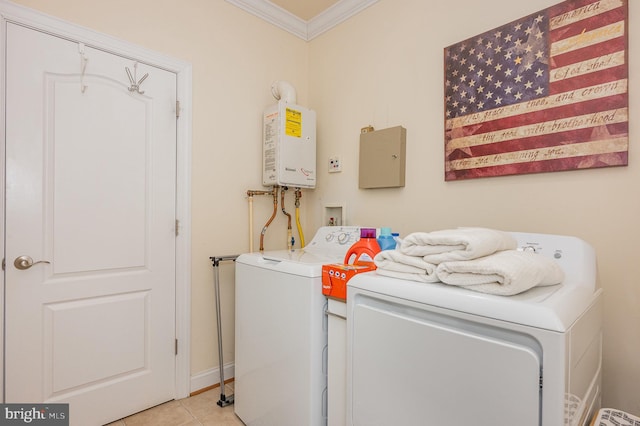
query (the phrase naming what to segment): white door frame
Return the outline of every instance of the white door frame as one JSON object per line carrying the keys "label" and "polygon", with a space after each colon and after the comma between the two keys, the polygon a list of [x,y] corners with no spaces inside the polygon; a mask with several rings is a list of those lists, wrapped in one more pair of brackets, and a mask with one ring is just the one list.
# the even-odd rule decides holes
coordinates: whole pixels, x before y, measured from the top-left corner
{"label": "white door frame", "polygon": [[[5,47],[4,38],[7,22],[18,23],[56,36],[83,43],[88,46],[155,66],[176,73],[177,77],[177,98],[180,103],[180,116],[177,122],[177,173],[176,216],[179,221],[179,233],[176,239],[176,337],[179,343],[179,349],[176,359],[175,395],[177,399],[189,396],[190,390],[190,336],[191,294],[190,290],[191,276],[191,186],[190,167],[191,163],[192,89],[192,69],[191,64],[91,30],[4,0],[0,0],[0,33],[3,41],[0,45],[0,92],[5,94]],[[5,204],[5,104],[4,99],[0,102],[0,224],[0,256],[5,259]],[[4,401],[5,394],[3,369],[4,361],[4,272],[0,276],[0,349],[0,401]]]}

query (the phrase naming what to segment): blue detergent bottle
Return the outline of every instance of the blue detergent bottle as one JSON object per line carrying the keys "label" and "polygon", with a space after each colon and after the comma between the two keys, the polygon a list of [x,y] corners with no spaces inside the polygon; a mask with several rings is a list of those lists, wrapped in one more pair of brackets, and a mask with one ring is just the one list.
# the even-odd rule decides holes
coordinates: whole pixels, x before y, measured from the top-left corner
{"label": "blue detergent bottle", "polygon": [[399,236],[400,234],[396,232],[392,232],[392,236],[396,244],[395,248],[396,247],[397,249],[400,243],[401,245],[401,241]]}
{"label": "blue detergent bottle", "polygon": [[380,230],[380,234],[377,240],[381,250],[394,250],[396,247],[396,241],[393,236],[391,232],[391,228],[387,227],[382,227]]}

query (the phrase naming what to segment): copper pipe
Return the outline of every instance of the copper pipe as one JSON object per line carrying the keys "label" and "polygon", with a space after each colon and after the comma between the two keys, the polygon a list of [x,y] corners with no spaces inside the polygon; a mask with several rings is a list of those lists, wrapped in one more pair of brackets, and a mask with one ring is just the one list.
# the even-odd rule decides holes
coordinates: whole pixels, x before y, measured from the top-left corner
{"label": "copper pipe", "polygon": [[281,192],[281,208],[282,212],[286,215],[288,220],[287,225],[287,248],[290,252],[293,248],[294,242],[292,235],[291,214],[288,213],[285,208],[285,194],[288,189],[285,185]]}
{"label": "copper pipe", "polygon": [[253,232],[253,195],[248,192],[249,210],[249,252],[252,253],[253,251],[253,238],[252,236]]}
{"label": "copper pipe", "polygon": [[[274,195],[274,200],[277,206],[277,188],[275,185],[271,191],[257,190],[247,190],[247,195],[249,202],[249,252],[253,252],[253,196],[258,195]],[[274,205],[274,213],[269,221],[265,226],[262,231],[260,239],[260,251],[263,251],[263,239],[266,229],[273,219],[275,215],[275,211],[276,207]]]}
{"label": "copper pipe", "polygon": [[277,206],[278,202],[277,198],[278,192],[278,187],[274,185],[273,190],[273,212],[271,216],[267,222],[263,227],[260,237],[260,244],[259,251],[262,252],[264,251],[264,237],[268,227],[271,223],[275,217],[277,212]]}

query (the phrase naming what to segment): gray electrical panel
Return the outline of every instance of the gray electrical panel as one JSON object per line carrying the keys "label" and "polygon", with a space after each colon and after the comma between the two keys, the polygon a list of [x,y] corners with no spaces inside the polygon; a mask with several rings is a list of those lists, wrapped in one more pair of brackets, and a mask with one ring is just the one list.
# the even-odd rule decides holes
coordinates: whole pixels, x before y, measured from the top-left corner
{"label": "gray electrical panel", "polygon": [[359,159],[359,188],[363,189],[376,188],[405,187],[406,139],[406,129],[400,126],[363,133],[360,136]]}

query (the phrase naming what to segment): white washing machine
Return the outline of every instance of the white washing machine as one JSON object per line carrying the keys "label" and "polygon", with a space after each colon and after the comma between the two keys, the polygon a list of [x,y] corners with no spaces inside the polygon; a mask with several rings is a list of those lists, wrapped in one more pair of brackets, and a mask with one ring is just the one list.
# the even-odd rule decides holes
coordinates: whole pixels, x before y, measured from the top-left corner
{"label": "white washing machine", "polygon": [[327,425],[327,343],[326,298],[322,293],[322,264],[341,263],[349,247],[360,238],[360,227],[321,227],[310,243],[303,249],[291,252],[287,250],[243,254],[236,259],[235,360],[234,404],[236,413],[245,424],[267,426],[310,426]]}
{"label": "white washing machine", "polygon": [[360,274],[349,281],[347,299],[347,425],[399,425],[560,426],[586,425],[591,415],[600,405],[601,383],[602,309],[601,290],[596,289],[596,264],[594,250],[583,241],[573,237],[533,234],[513,233],[522,248],[555,258],[566,273],[564,284],[548,287],[538,287],[514,296],[489,295],[443,284],[428,284],[384,277],[373,272]]}

